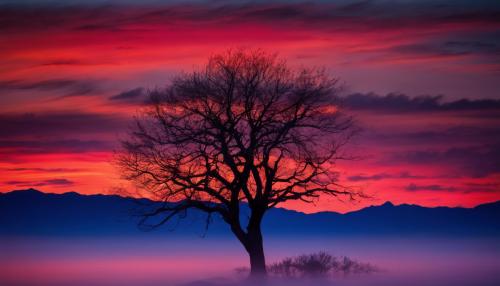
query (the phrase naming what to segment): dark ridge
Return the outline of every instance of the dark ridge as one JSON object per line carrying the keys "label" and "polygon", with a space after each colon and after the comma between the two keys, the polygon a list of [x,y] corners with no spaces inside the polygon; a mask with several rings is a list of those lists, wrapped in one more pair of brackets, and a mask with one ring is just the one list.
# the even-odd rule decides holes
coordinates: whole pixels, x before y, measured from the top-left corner
{"label": "dark ridge", "polygon": [[[44,193],[34,189],[14,191],[0,195],[0,236],[113,236],[117,235],[128,236],[164,235],[175,236],[231,236],[230,230],[219,216],[212,216],[209,231],[205,232],[206,215],[198,211],[188,211],[184,217],[151,231],[144,231],[138,224],[144,212],[155,208],[159,203],[143,199],[137,199],[115,195],[84,195],[76,193],[54,194]],[[458,208],[440,207],[430,208],[409,204],[395,205],[390,201],[378,206],[373,206],[345,214],[330,212],[322,212],[310,214],[279,208],[271,209],[266,216],[263,223],[263,230],[266,235],[275,236],[285,235],[302,236],[389,236],[450,236],[454,237],[473,236],[500,236],[500,201],[481,205],[474,208]],[[242,203],[242,221],[248,216],[248,207]]]}

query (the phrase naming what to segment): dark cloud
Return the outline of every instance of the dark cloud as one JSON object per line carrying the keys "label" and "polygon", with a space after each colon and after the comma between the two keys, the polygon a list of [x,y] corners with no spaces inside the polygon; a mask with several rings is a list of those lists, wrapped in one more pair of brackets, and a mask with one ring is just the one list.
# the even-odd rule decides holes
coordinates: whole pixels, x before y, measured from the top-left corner
{"label": "dark cloud", "polygon": [[247,20],[270,21],[275,21],[300,20],[304,19],[313,20],[326,19],[329,14],[325,11],[317,11],[315,6],[299,3],[294,4],[254,5],[232,6],[226,6],[217,10],[222,13],[225,9],[236,13],[243,19]]}
{"label": "dark cloud", "polygon": [[109,99],[113,101],[134,102],[144,101],[145,99],[145,92],[144,88],[140,87],[134,89],[126,91],[120,93],[110,97]]}
{"label": "dark cloud", "polygon": [[427,165],[431,166],[433,165],[444,164],[460,170],[464,176],[483,177],[500,172],[500,150],[499,145],[486,145],[482,146],[460,147],[450,148],[444,151],[433,150],[419,151],[412,151],[392,154],[389,160],[390,161],[398,163],[403,163]]}
{"label": "dark cloud", "polygon": [[413,175],[408,172],[400,172],[402,173],[395,174],[381,173],[370,175],[360,174],[352,176],[349,176],[347,179],[350,181],[358,182],[361,181],[377,181],[387,179],[419,179],[424,178],[426,177]]}
{"label": "dark cloud", "polygon": [[35,82],[25,82],[20,80],[0,81],[0,89],[30,89],[51,90],[65,88],[73,86],[79,83],[75,80],[63,79],[53,79],[51,80],[47,80]]}
{"label": "dark cloud", "polygon": [[9,185],[21,187],[31,187],[52,186],[59,186],[63,187],[70,186],[74,185],[74,182],[64,178],[62,179],[51,179],[40,181],[8,181],[4,182],[4,184]]}
{"label": "dark cloud", "polygon": [[[424,130],[418,131],[411,131],[413,130],[404,131],[386,130],[384,126],[376,130],[367,130],[364,134],[364,140],[372,142],[375,141],[380,144],[401,146],[402,145],[412,146],[416,144],[430,144],[444,146],[452,146],[457,143],[464,144],[482,144],[489,145],[500,144],[500,126],[485,126],[482,122],[468,126],[460,125],[447,128],[443,128],[439,126],[427,126]],[[482,113],[477,116],[482,116]]]}
{"label": "dark cloud", "polygon": [[414,57],[440,56],[441,57],[452,56],[456,56],[470,54],[470,50],[458,49],[454,49],[456,48],[445,46],[447,45],[433,44],[420,43],[418,44],[414,44],[400,45],[394,46],[389,49],[389,52],[393,52],[401,54],[408,56],[414,55]]}
{"label": "dark cloud", "polygon": [[469,53],[469,54],[478,52],[487,53],[500,54],[500,44],[492,42],[474,41],[448,41],[443,44],[444,48],[450,51],[457,53]]}
{"label": "dark cloud", "polygon": [[434,96],[427,95],[423,96],[411,97],[404,94],[392,93],[385,95],[380,95],[373,93],[355,93],[343,97],[343,104],[348,108],[354,110],[364,110],[390,112],[419,112],[442,111],[493,111],[496,115],[500,117],[500,99],[464,99],[447,102],[443,101],[444,97],[440,95]]}
{"label": "dark cloud", "polygon": [[40,81],[30,82],[22,80],[18,80],[0,81],[0,91],[27,90],[52,91],[57,91],[63,93],[62,97],[78,96],[85,95],[93,95],[97,94],[100,90],[98,81],[90,80],[59,79],[51,79]]}
{"label": "dark cloud", "polygon": [[88,134],[103,133],[118,133],[125,128],[130,119],[121,117],[116,115],[89,113],[73,112],[65,112],[49,113],[11,114],[0,115],[0,137],[3,141],[8,138],[13,138],[26,137],[33,138],[38,137],[42,138],[60,135],[60,136],[77,135],[79,136]]}
{"label": "dark cloud", "polygon": [[414,192],[417,191],[447,191],[449,192],[456,191],[456,188],[443,186],[441,185],[434,184],[430,185],[419,185],[412,183],[405,188],[408,191]]}
{"label": "dark cloud", "polygon": [[[452,56],[475,55],[483,55],[500,56],[500,41],[495,39],[498,35],[494,33],[484,41],[465,38],[458,40],[451,40],[443,42],[438,41],[434,42],[428,42],[393,46],[386,51],[388,52],[400,54],[405,56],[405,58],[410,57],[418,58],[419,57],[443,57]],[[497,61],[500,60],[498,57]]]}
{"label": "dark cloud", "polygon": [[95,140],[81,140],[72,139],[68,140],[27,140],[23,141],[15,140],[0,140],[0,154],[6,155],[32,154],[57,153],[81,153],[97,151],[111,151],[115,146],[114,142]]}

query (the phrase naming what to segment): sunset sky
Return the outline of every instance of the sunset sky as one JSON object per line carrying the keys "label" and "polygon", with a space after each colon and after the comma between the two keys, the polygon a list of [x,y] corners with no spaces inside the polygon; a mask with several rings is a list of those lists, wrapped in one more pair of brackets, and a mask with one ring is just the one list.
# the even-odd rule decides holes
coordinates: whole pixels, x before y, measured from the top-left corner
{"label": "sunset sky", "polygon": [[47,192],[59,193],[73,191],[86,194],[109,193],[118,187],[129,188],[111,162],[119,138],[123,137],[132,118],[142,106],[148,89],[165,86],[176,73],[200,68],[210,55],[231,48],[258,48],[277,53],[292,66],[322,66],[341,81],[345,107],[352,113],[363,130],[350,147],[350,151],[361,159],[339,163],[342,183],[363,190],[374,198],[354,203],[322,198],[315,206],[296,203],[285,206],[307,212],[330,210],[343,212],[386,201],[433,206],[471,206],[500,199],[500,2],[483,0],[471,1],[393,1],[260,1],[252,2],[202,1],[141,1],[140,5],[127,1],[0,1],[0,192],[32,187]]}

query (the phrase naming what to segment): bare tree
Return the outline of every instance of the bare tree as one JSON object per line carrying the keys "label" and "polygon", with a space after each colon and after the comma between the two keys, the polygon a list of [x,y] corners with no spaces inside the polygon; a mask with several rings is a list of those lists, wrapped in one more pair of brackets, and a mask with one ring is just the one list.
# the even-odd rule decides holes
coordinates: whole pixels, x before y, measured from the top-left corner
{"label": "bare tree", "polygon": [[[148,215],[164,215],[159,225],[190,208],[221,216],[250,255],[251,275],[266,275],[266,270],[261,223],[267,210],[290,200],[300,200],[309,204],[325,195],[354,197],[358,194],[339,185],[334,163],[343,157],[339,149],[346,144],[353,133],[352,120],[343,114],[338,106],[337,80],[329,77],[322,70],[312,69],[293,70],[283,60],[262,51],[232,50],[220,55],[212,56],[204,69],[176,77],[167,88],[150,92],[152,104],[143,110],[118,156],[118,161],[126,178],[133,181],[153,199],[164,202],[163,206]],[[250,214],[248,220],[241,222],[240,203],[248,203]]]}

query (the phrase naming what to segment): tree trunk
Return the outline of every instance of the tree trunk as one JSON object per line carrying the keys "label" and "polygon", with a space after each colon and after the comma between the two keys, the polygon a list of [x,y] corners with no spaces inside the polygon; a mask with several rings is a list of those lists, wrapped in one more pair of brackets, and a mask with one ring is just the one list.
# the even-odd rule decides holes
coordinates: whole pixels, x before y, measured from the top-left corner
{"label": "tree trunk", "polygon": [[250,258],[250,277],[265,277],[267,274],[265,258],[263,245],[263,241],[261,231],[259,225],[259,228],[248,233],[248,237],[247,244],[246,248]]}
{"label": "tree trunk", "polygon": [[266,266],[261,228],[261,223],[265,211],[261,211],[253,209],[247,228],[247,232],[243,231],[239,223],[239,219],[238,215],[233,216],[236,217],[231,224],[231,229],[247,251],[250,259],[250,278],[263,278],[267,276]]}

